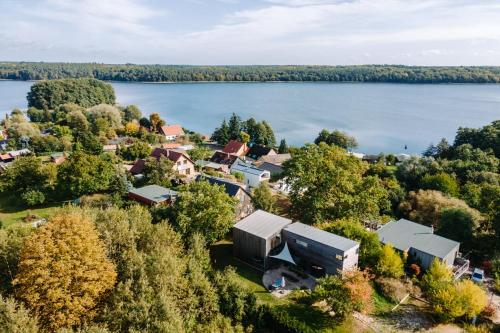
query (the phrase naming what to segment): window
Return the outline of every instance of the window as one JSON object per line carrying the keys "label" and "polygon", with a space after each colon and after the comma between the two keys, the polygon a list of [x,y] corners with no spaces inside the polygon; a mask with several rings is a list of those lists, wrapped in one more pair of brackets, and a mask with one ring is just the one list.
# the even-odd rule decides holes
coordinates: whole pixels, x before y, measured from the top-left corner
{"label": "window", "polygon": [[176,165],[181,166],[181,162],[180,161],[176,163],[178,164]]}
{"label": "window", "polygon": [[337,260],[342,261],[343,259],[342,255],[337,254],[335,257]]}
{"label": "window", "polygon": [[356,252],[354,253],[359,254],[359,248],[360,247],[356,248]]}
{"label": "window", "polygon": [[187,164],[187,160],[184,160],[183,164],[184,162],[185,166]]}
{"label": "window", "polygon": [[296,244],[297,244],[303,247],[307,248],[308,246],[308,244],[307,243],[297,239],[295,240]]}

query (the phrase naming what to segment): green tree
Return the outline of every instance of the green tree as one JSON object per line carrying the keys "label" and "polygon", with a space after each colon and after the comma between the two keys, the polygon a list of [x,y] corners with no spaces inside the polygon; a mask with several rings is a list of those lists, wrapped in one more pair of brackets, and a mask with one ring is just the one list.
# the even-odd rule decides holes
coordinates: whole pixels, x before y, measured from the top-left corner
{"label": "green tree", "polygon": [[110,104],[115,104],[115,94],[113,88],[110,84],[94,79],[88,78],[81,78],[77,79],[48,80],[35,82],[31,87],[27,97],[29,107],[34,107],[38,109],[54,109],[61,104],[70,103],[75,103],[83,107],[89,107],[103,103]]}
{"label": "green tree", "polygon": [[35,122],[41,122],[45,121],[45,114],[43,110],[36,109],[36,108],[31,107],[27,110],[27,114],[30,119],[30,121]]}
{"label": "green tree", "polygon": [[130,161],[139,159],[144,158],[150,155],[151,151],[151,149],[150,145],[146,142],[138,140],[134,142],[130,145],[126,147],[121,147],[120,150],[120,155],[125,159]]}
{"label": "green tree", "polygon": [[0,293],[6,295],[11,293],[12,286],[12,282],[17,272],[20,253],[24,242],[26,238],[32,231],[31,226],[0,229]]}
{"label": "green tree", "polygon": [[422,178],[421,183],[421,188],[427,190],[435,190],[440,191],[447,194],[451,196],[457,197],[459,193],[459,186],[455,178],[448,174],[443,172],[433,175],[427,174]]}
{"label": "green tree", "polygon": [[276,198],[273,195],[269,187],[268,182],[261,182],[258,187],[253,190],[252,195],[252,200],[255,208],[260,209],[266,211],[273,214],[276,210],[275,206],[276,202]]}
{"label": "green tree", "polygon": [[[12,197],[21,198],[26,205],[35,205],[44,202],[46,197],[50,196],[56,184],[56,172],[54,164],[43,164],[39,158],[34,156],[22,156],[15,159],[11,166],[5,170],[0,180],[0,185],[1,191]],[[36,197],[39,200],[30,200]]]}
{"label": "green tree", "polygon": [[173,166],[173,162],[169,160],[169,159],[162,155],[159,159],[154,157],[149,157],[145,159],[143,173],[142,171],[143,177],[142,183],[147,184],[154,184],[167,187],[171,187],[171,180],[174,176]]}
{"label": "green tree", "polygon": [[403,261],[401,257],[394,249],[390,244],[385,244],[382,248],[380,254],[378,262],[375,267],[376,273],[382,276],[395,278],[399,278],[404,275],[404,265]]}
{"label": "green tree", "polygon": [[52,218],[50,222],[43,226],[35,232],[26,240],[21,253],[18,272],[13,282],[16,289],[16,295],[39,317],[42,324],[49,329],[54,330],[61,327],[69,327],[76,326],[95,316],[96,307],[106,292],[113,288],[116,277],[115,267],[107,258],[105,249],[91,221],[83,216],[72,213],[60,213]]}
{"label": "green tree", "polygon": [[472,240],[477,226],[473,216],[469,211],[462,208],[449,208],[441,211],[437,232],[438,235],[457,241],[468,247]]}
{"label": "green tree", "polygon": [[98,137],[94,135],[90,132],[83,132],[76,135],[76,141],[74,149],[75,151],[80,150],[84,151],[86,153],[94,155],[100,155],[103,151],[103,146]]}
{"label": "green tree", "polygon": [[80,151],[76,151],[63,163],[58,167],[57,182],[60,189],[60,193],[66,197],[72,198],[76,198],[82,195],[100,192],[107,191],[115,178],[117,173],[114,166],[111,162],[103,160],[99,156],[89,155]]}
{"label": "green tree", "polygon": [[279,154],[284,154],[289,152],[289,148],[287,144],[285,139],[282,139],[279,146],[278,151]]}
{"label": "green tree", "polygon": [[219,144],[224,145],[230,140],[229,126],[228,125],[225,119],[224,119],[220,127],[216,129],[212,135],[211,139]]}
{"label": "green tree", "polygon": [[117,267],[118,282],[104,306],[98,321],[106,323],[110,330],[124,332],[193,332],[200,328],[203,333],[206,325],[211,326],[213,322],[218,323],[221,319],[217,305],[223,302],[217,298],[218,283],[214,284],[211,280],[210,258],[203,240],[198,234],[194,233],[187,244],[183,244],[179,234],[174,231],[170,223],[151,224],[151,216],[146,207],[135,205],[125,210],[112,207],[106,210],[87,210],[86,214],[92,216],[104,242],[110,257]]}
{"label": "green tree", "polygon": [[138,120],[141,119],[142,115],[142,114],[139,108],[135,105],[129,105],[123,109],[123,118],[125,122],[130,122],[134,120]]}
{"label": "green tree", "polygon": [[86,116],[84,115],[82,111],[76,110],[78,111],[73,111],[67,114],[66,118],[68,126],[72,129],[78,133],[88,132],[90,126]]}
{"label": "green tree", "polygon": [[455,198],[450,198],[438,191],[430,190],[420,190],[417,192],[410,192],[405,201],[401,203],[399,207],[401,212],[413,221],[428,225],[438,225],[441,214],[445,209],[458,208],[465,210],[472,216],[477,225],[482,219],[481,215],[475,210],[471,208],[462,200]]}
{"label": "green tree", "polygon": [[359,259],[360,267],[375,267],[379,259],[382,247],[378,238],[378,235],[365,229],[359,220],[349,218],[351,219],[342,219],[331,222],[325,222],[317,225],[320,229],[354,240],[360,242]]}
{"label": "green tree", "polygon": [[354,308],[354,305],[351,298],[351,292],[340,276],[334,275],[330,275],[317,280],[317,284],[311,295],[314,300],[320,301],[324,301],[330,309],[334,312],[336,317],[343,319],[353,312]]}
{"label": "green tree", "polygon": [[204,146],[199,146],[189,151],[189,155],[193,161],[201,160],[207,160],[213,155],[213,151],[210,149]]}
{"label": "green tree", "polygon": [[234,222],[236,201],[227,194],[222,186],[212,185],[205,181],[191,183],[181,187],[179,197],[173,207],[174,223],[182,235],[186,238],[188,238],[195,233],[200,233],[204,235],[208,243],[211,244],[221,239],[231,228]]}
{"label": "green tree", "polygon": [[241,130],[242,125],[241,124],[241,118],[234,113],[230,116],[228,128],[229,139],[232,140],[238,140]]}
{"label": "green tree", "polygon": [[313,143],[318,144],[321,142],[331,145],[335,145],[344,149],[348,150],[356,148],[358,144],[355,138],[351,136],[344,132],[338,130],[334,130],[330,133],[325,129],[323,129]]}
{"label": "green tree", "polygon": [[358,159],[347,154],[345,150],[337,147],[321,143],[318,145],[307,145],[295,151],[291,159],[284,163],[284,176],[291,187],[290,198],[293,213],[300,217],[302,222],[311,224],[317,222],[345,217],[362,217],[379,216],[381,209],[385,209],[389,206],[388,195],[377,177],[364,175],[369,166]]}
{"label": "green tree", "polygon": [[31,316],[28,310],[21,304],[17,303],[14,299],[10,298],[3,298],[0,294],[0,327],[2,332],[7,333],[36,333],[40,332],[37,319]]}

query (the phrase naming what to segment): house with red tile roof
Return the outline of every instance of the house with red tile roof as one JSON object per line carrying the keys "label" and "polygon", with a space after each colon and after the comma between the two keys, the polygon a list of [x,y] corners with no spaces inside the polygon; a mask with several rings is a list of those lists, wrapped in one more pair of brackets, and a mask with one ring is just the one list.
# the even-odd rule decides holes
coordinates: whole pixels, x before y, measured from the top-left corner
{"label": "house with red tile roof", "polygon": [[235,140],[230,140],[226,145],[222,151],[227,154],[229,154],[237,156],[245,156],[248,151],[248,148],[246,144]]}
{"label": "house with red tile roof", "polygon": [[165,125],[160,127],[160,134],[164,135],[167,140],[174,140],[181,136],[185,134],[181,125]]}
{"label": "house with red tile roof", "polygon": [[[162,156],[167,158],[174,163],[173,170],[179,174],[187,176],[194,175],[195,169],[195,164],[187,154],[183,152],[168,149],[160,148],[155,148],[149,157],[154,157],[158,159]],[[130,171],[134,175],[140,174],[143,172],[145,164],[145,160],[139,159],[134,164]]]}

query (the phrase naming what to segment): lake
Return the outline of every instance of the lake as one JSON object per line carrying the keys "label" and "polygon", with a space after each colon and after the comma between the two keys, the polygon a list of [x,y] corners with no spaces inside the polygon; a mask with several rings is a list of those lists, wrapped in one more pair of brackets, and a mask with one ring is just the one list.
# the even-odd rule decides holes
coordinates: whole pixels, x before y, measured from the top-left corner
{"label": "lake", "polygon": [[[156,111],[169,123],[180,123],[186,128],[203,133],[210,134],[223,118],[228,118],[233,111],[243,118],[253,117],[259,120],[267,120],[274,129],[277,139],[285,138],[289,144],[298,145],[313,141],[321,129],[341,129],[356,137],[359,143],[357,151],[365,153],[394,152],[421,153],[431,142],[436,143],[443,137],[452,140],[458,127],[481,127],[500,117],[500,85],[448,84],[434,84],[334,83],[174,83],[168,84],[146,83],[113,83],[118,101],[122,105],[137,104],[145,115]],[[0,81],[0,111],[2,116],[14,107],[27,108],[26,95],[32,83],[19,81]]]}

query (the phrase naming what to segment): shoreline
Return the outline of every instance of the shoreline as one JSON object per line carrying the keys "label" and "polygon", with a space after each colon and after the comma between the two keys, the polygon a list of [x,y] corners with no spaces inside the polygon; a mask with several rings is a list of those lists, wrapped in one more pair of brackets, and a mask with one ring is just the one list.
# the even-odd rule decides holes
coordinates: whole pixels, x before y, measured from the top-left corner
{"label": "shoreline", "polygon": [[[249,84],[270,83],[283,84],[290,83],[294,84],[301,83],[310,84],[314,83],[319,84],[379,84],[402,85],[500,85],[500,82],[496,83],[492,82],[466,82],[462,83],[452,82],[401,82],[381,81],[379,82],[367,81],[292,81],[277,80],[263,81],[253,81],[247,80],[243,81],[128,81],[106,80],[99,79],[92,77],[67,77],[70,78],[93,78],[104,82],[111,83],[136,84],[166,84],[164,85],[173,84],[222,84],[226,83],[230,84],[239,83]],[[0,78],[0,81],[25,82],[36,82],[48,80],[59,80],[57,79],[25,80],[17,79],[4,79]],[[60,79],[66,79],[65,77]]]}

